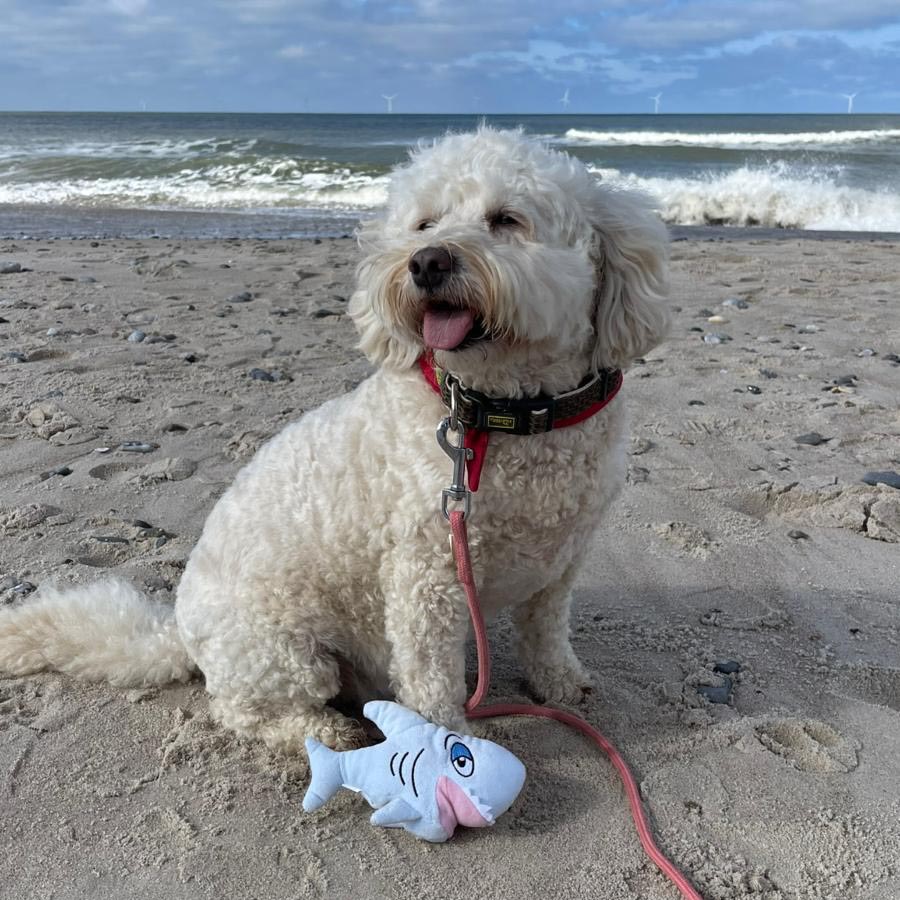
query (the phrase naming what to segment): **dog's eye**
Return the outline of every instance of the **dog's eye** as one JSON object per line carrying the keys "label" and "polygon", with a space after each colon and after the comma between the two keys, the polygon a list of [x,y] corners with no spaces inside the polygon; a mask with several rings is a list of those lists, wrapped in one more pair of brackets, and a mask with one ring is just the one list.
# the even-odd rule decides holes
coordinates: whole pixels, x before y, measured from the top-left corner
{"label": "dog's eye", "polygon": [[513,227],[519,226],[521,224],[518,219],[506,212],[501,211],[489,217],[488,221],[491,229]]}
{"label": "dog's eye", "polygon": [[420,221],[416,227],[416,231],[424,231],[430,228],[434,227],[435,223],[433,220],[428,219]]}

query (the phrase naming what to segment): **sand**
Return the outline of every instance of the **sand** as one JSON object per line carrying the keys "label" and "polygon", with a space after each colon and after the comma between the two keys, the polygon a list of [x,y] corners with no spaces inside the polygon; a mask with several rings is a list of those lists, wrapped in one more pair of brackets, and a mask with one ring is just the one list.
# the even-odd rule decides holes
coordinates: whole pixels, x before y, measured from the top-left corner
{"label": "sand", "polygon": [[[900,352],[900,246],[890,242],[789,240],[678,241],[673,246],[675,324],[671,339],[628,374],[623,399],[635,414],[629,484],[594,544],[575,596],[574,644],[599,681],[583,712],[616,742],[637,773],[659,841],[709,900],[897,900],[900,890],[900,490],[863,484],[865,472],[900,469],[900,366],[887,357]],[[29,271],[0,275],[0,602],[28,602],[22,582],[86,582],[112,570],[126,574],[166,602],[215,498],[264,438],[330,396],[352,389],[368,372],[345,312],[356,256],[354,242],[106,241],[0,242],[0,264],[14,261]],[[492,830],[462,833],[442,847],[368,826],[366,804],[347,794],[312,816],[301,811],[307,768],[221,731],[209,718],[202,684],[126,692],[48,674],[0,682],[0,895],[4,900],[238,898],[588,898],[668,900],[677,894],[640,852],[619,782],[607,761],[583,740],[553,722],[502,720],[474,728],[508,745],[529,767],[529,780],[517,804]],[[494,698],[522,698],[522,683],[503,620],[491,629],[496,667]],[[715,665],[739,662],[730,693]],[[147,454],[117,449],[125,440],[157,445]],[[816,446],[795,441],[813,431],[828,439]],[[703,333],[725,333],[733,340],[706,344]],[[248,377],[254,367],[274,374],[275,382]]]}

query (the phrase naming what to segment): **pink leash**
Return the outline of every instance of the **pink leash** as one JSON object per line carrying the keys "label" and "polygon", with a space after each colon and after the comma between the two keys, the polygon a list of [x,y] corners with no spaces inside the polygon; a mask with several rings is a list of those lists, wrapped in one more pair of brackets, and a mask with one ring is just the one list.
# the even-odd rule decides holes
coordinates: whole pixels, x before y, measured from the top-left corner
{"label": "pink leash", "polygon": [[645,815],[636,782],[625,761],[611,743],[598,731],[578,716],[555,708],[526,704],[499,704],[480,706],[489,690],[490,676],[490,658],[486,632],[477,594],[470,557],[464,511],[455,510],[448,513],[452,536],[452,544],[459,580],[464,587],[476,637],[478,672],[476,688],[464,707],[468,718],[482,718],[500,716],[520,716],[524,715],[550,718],[573,727],[594,741],[606,755],[619,773],[624,786],[640,841],[645,851],[666,877],[676,886],[683,897],[689,900],[704,900],[687,879],[663,853],[656,844]]}

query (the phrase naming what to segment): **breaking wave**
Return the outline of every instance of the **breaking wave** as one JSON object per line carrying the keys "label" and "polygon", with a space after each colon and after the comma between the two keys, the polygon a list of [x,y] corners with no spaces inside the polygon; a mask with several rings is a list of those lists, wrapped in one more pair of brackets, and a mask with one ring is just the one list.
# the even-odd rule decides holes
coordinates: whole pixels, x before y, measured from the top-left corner
{"label": "breaking wave", "polygon": [[306,160],[267,159],[248,162],[215,162],[211,164],[178,166],[175,171],[140,175],[138,170],[147,168],[124,164],[108,166],[114,172],[79,171],[83,166],[61,163],[54,171],[16,172],[17,178],[0,180],[0,204],[99,207],[261,211],[286,208],[343,209],[372,209],[385,204],[387,176],[323,162],[319,164]]}
{"label": "breaking wave", "polygon": [[641,190],[653,197],[662,216],[667,223],[681,225],[721,225],[818,230],[900,232],[900,194],[886,190],[876,190],[840,185],[827,170],[798,170],[784,163],[765,167],[742,167],[734,170],[681,178],[642,177],[612,169],[593,169],[607,183]]}
{"label": "breaking wave", "polygon": [[891,145],[900,148],[900,129],[840,130],[778,133],[758,132],[698,133],[675,131],[598,131],[570,129],[565,134],[566,140],[572,145],[604,146],[636,146],[659,147],[674,146],[737,149],[768,149],[809,148],[824,149],[830,147],[845,148],[849,145]]}
{"label": "breaking wave", "polygon": [[[327,212],[355,217],[383,207],[387,198],[389,161],[360,150],[354,162],[342,162],[290,141],[270,138],[175,138],[95,140],[78,135],[13,144],[0,136],[0,205],[20,207],[59,207],[241,212]],[[854,231],[900,231],[900,187],[895,177],[881,177],[860,163],[851,166],[849,145],[900,147],[900,129],[779,133],[691,133],[683,131],[567,131],[564,139],[572,144],[606,145],[607,167],[592,170],[609,183],[638,188],[652,196],[667,223],[681,225],[722,225]],[[613,148],[631,143],[660,148],[670,145],[747,148],[745,154],[724,167],[714,151],[689,151],[698,156],[689,170],[668,167],[665,149],[647,151],[653,158],[640,175],[626,172],[628,152]],[[800,161],[754,159],[753,147],[807,147]],[[828,144],[842,145],[848,153],[828,151]]]}

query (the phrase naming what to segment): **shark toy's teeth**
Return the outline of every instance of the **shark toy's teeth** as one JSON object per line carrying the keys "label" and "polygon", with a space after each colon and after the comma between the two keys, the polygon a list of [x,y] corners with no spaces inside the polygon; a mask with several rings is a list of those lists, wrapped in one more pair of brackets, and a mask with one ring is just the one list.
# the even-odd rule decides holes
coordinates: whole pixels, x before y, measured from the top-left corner
{"label": "shark toy's teeth", "polygon": [[491,809],[473,792],[464,789],[468,797],[478,811],[490,825],[495,824],[495,817]]}

